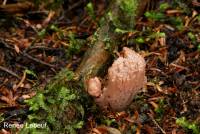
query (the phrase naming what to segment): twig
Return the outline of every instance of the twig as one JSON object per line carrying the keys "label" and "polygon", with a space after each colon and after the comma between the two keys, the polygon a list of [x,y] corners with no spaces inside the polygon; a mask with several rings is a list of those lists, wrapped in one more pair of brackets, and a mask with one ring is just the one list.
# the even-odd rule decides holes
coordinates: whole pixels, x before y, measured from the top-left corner
{"label": "twig", "polygon": [[6,68],[2,66],[0,66],[0,70],[4,71],[18,78],[19,79],[21,78],[14,72],[10,70],[9,70]]}
{"label": "twig", "polygon": [[183,70],[189,71],[189,68],[179,65],[172,63],[168,66],[172,66]]}
{"label": "twig", "polygon": [[200,84],[199,84],[192,90],[196,90],[200,88]]}
{"label": "twig", "polygon": [[[26,49],[25,52],[19,52],[19,54],[21,54],[26,57],[34,61],[44,65],[48,66],[52,68],[55,68],[55,65],[51,65],[51,64],[45,62],[33,57],[30,55],[26,53]],[[11,46],[7,44],[4,40],[5,39],[0,38],[0,43],[1,43],[7,48],[11,49],[12,50],[16,50],[12,47],[9,47]],[[20,79],[20,78],[19,77],[19,79]]]}
{"label": "twig", "polygon": [[26,49],[25,52],[29,51],[33,49],[37,49],[49,51],[59,51],[63,49],[58,48],[54,48],[43,46],[41,45],[43,44],[39,45],[34,44],[37,46],[32,46]]}
{"label": "twig", "polygon": [[163,134],[167,134],[166,133],[160,126],[152,116],[151,114],[147,113],[153,122],[160,130]]}
{"label": "twig", "polygon": [[48,66],[52,68],[55,68],[55,65],[52,65],[43,61],[33,57],[26,53],[23,53],[24,56],[34,61],[44,65]]}
{"label": "twig", "polygon": [[44,26],[48,25],[52,18],[54,17],[55,13],[54,11],[50,11],[47,17],[43,22],[42,25]]}
{"label": "twig", "polygon": [[16,91],[23,83],[26,78],[26,72],[24,71],[22,79],[20,81],[16,86],[16,87],[13,88],[14,92],[16,92]]}
{"label": "twig", "polygon": [[86,2],[81,0],[77,2],[71,6],[69,8],[67,11],[68,12],[79,6],[83,3]]}
{"label": "twig", "polygon": [[4,0],[2,4],[2,5],[6,5],[7,1],[8,0]]}
{"label": "twig", "polygon": [[9,45],[8,44],[5,40],[6,39],[4,39],[0,37],[0,45],[3,44],[4,46],[5,47],[12,50],[16,50],[14,48]]}

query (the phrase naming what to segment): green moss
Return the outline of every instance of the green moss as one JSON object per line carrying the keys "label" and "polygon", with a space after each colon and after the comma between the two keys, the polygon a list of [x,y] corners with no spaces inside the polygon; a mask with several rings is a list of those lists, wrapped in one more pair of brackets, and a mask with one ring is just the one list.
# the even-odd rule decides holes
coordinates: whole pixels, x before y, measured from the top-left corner
{"label": "green moss", "polygon": [[74,54],[78,54],[80,51],[82,47],[86,42],[86,41],[82,39],[78,39],[74,37],[76,36],[72,33],[69,33],[68,37],[69,39],[69,45],[67,51],[67,57],[69,57],[73,55]]}
{"label": "green moss", "polygon": [[106,38],[103,39],[103,41],[105,44],[105,49],[111,51],[109,50],[113,50],[111,49],[112,47],[111,43],[112,45],[111,40],[108,35],[104,37]]}
{"label": "green moss", "polygon": [[[117,32],[115,33],[119,34],[119,30],[121,34],[121,31],[133,31],[135,17],[136,17],[138,5],[138,0],[116,0],[112,2],[116,2],[115,6],[111,7],[111,8],[107,13],[105,19],[112,23],[112,26],[114,26],[114,28],[113,32]],[[124,17],[121,17],[122,16]]]}
{"label": "green moss", "polygon": [[109,21],[113,23],[113,25],[117,28],[121,27],[122,25],[118,17],[115,15],[111,12],[111,11],[107,13],[108,18],[107,16],[108,19],[109,17]]}
{"label": "green moss", "polygon": [[[77,87],[73,87],[71,83],[74,77],[74,73],[66,69],[64,69],[47,85],[44,91],[39,91],[36,96],[25,102],[30,106],[29,111],[30,109],[31,114],[28,115],[28,119],[25,126],[20,132],[21,134],[28,133],[38,133],[42,132],[47,133],[58,133],[56,132],[71,134],[76,133],[76,129],[80,129],[83,125],[84,109],[82,104],[83,104],[81,99],[85,97],[81,97],[81,89],[78,90]],[[43,128],[31,128],[25,127],[29,125],[34,123],[39,124],[44,123],[48,124]],[[78,87],[81,88],[81,86]]]}
{"label": "green moss", "polygon": [[128,14],[126,15],[132,16],[134,12],[136,12],[138,5],[138,0],[119,0],[117,1],[121,4],[119,5],[122,11],[126,13]]}

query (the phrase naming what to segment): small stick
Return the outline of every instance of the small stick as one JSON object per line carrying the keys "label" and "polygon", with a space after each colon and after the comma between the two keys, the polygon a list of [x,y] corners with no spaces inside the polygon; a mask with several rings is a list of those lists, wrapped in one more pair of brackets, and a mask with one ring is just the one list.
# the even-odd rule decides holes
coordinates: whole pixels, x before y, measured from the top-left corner
{"label": "small stick", "polygon": [[7,1],[8,0],[4,0],[2,4],[2,5],[6,5]]}
{"label": "small stick", "polygon": [[149,116],[153,122],[160,130],[163,134],[167,134],[166,133],[160,126],[152,116],[152,115],[148,113]]}
{"label": "small stick", "polygon": [[34,49],[37,49],[49,51],[58,51],[62,49],[58,48],[52,48],[44,46],[41,45],[43,44],[36,46],[32,46],[27,49],[26,51]]}
{"label": "small stick", "polygon": [[[51,65],[51,64],[45,62],[33,57],[25,52],[19,52],[19,53],[28,58],[34,61],[44,65],[48,66],[52,68],[55,68],[55,65]],[[14,48],[10,47],[4,40],[0,38],[0,43],[1,43],[6,47],[12,50],[14,50]],[[4,69],[4,71],[5,71],[5,70]],[[19,78],[20,80],[20,77]]]}
{"label": "small stick", "polygon": [[2,66],[0,66],[0,70],[4,71],[18,78],[19,79],[21,78],[14,72],[10,70],[9,70],[6,68]]}
{"label": "small stick", "polygon": [[68,12],[79,6],[86,1],[80,1],[78,2],[77,2],[71,6],[69,8],[67,11]]}
{"label": "small stick", "polygon": [[16,92],[16,91],[23,83],[26,78],[26,71],[24,71],[22,79],[20,81],[16,86],[16,87],[13,88],[14,92]]}
{"label": "small stick", "polygon": [[23,53],[24,56],[34,61],[44,65],[48,66],[52,68],[55,68],[55,65],[52,65],[43,61],[33,57],[26,53]]}

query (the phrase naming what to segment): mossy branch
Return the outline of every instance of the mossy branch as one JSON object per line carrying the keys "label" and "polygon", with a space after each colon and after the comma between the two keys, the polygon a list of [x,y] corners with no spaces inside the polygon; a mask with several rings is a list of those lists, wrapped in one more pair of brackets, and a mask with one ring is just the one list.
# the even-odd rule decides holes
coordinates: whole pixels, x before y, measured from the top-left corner
{"label": "mossy branch", "polygon": [[145,0],[142,2],[138,2],[138,0],[113,0],[110,6],[108,11],[104,16],[102,19],[103,21],[100,28],[97,31],[94,37],[92,37],[96,39],[95,43],[91,45],[92,47],[88,49],[80,65],[76,71],[76,76],[77,80],[81,80],[85,84],[90,77],[93,77],[102,73],[101,70],[108,65],[109,61],[111,57],[111,52],[119,45],[119,41],[122,34],[117,32],[116,33],[116,29],[120,29],[126,31],[132,31],[134,27],[136,19],[144,13],[145,9],[145,7],[152,1],[150,0]]}

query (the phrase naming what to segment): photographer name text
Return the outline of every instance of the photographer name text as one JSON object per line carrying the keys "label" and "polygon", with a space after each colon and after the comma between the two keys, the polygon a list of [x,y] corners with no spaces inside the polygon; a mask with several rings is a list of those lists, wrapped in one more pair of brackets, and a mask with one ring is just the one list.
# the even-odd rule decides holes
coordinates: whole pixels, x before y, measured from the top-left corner
{"label": "photographer name text", "polygon": [[47,127],[47,123],[46,122],[44,123],[32,123],[18,124],[13,124],[6,122],[4,122],[3,127],[6,128],[25,128],[23,127],[28,128],[46,128]]}

